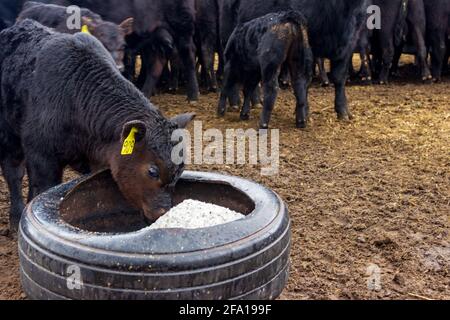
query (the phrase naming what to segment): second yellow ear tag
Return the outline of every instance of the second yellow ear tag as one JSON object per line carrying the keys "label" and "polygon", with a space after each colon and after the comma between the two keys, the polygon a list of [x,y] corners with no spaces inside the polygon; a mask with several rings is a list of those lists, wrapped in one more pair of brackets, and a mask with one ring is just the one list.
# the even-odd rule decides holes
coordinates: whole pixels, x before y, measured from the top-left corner
{"label": "second yellow ear tag", "polygon": [[135,135],[138,131],[138,129],[134,127],[133,127],[130,132],[130,133],[123,143],[122,152],[121,150],[121,155],[126,156],[124,155],[129,155],[133,154],[136,140],[135,139]]}
{"label": "second yellow ear tag", "polygon": [[91,34],[87,25],[83,25],[81,29],[81,31],[82,33]]}

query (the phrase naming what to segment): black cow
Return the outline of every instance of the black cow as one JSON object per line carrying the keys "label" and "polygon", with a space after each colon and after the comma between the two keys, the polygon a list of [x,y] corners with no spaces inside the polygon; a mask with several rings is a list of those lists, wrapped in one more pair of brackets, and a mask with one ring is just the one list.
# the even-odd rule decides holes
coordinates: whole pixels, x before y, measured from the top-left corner
{"label": "black cow", "polygon": [[[106,20],[118,23],[130,17],[134,17],[134,35],[129,38],[130,52],[134,54],[141,54],[143,70],[138,80],[138,85],[147,97],[151,97],[167,62],[171,57],[175,46],[185,70],[187,81],[187,93],[189,101],[194,101],[198,99],[199,92],[196,74],[195,47],[193,39],[195,30],[195,0],[136,0],[132,1],[110,0],[42,0],[47,2],[65,5],[72,4],[87,8],[99,14]],[[134,64],[129,64],[132,70],[127,73],[131,75],[134,70]]]}
{"label": "black cow", "polygon": [[109,168],[125,198],[151,221],[162,215],[171,205],[170,190],[183,171],[183,166],[174,164],[171,159],[173,146],[171,135],[178,127],[184,127],[194,115],[184,115],[168,121],[144,96],[135,86],[121,75],[110,55],[96,38],[82,33],[72,35],[56,33],[32,20],[25,20],[0,32],[0,135],[0,163],[4,177],[9,187],[11,199],[11,226],[16,229],[24,205],[22,197],[22,181],[26,166],[30,183],[29,200],[51,187],[61,183],[63,170],[66,166],[73,166],[84,173]]}
{"label": "black cow", "polygon": [[[88,28],[86,31],[90,33],[100,41],[111,54],[120,70],[123,71],[124,67],[124,59],[125,37],[133,32],[133,18],[129,18],[123,21],[120,25],[110,22],[105,21],[97,14],[85,8],[81,8],[81,23]],[[82,30],[75,28],[69,28],[68,23],[71,13],[68,14],[67,7],[63,6],[33,2],[25,2],[22,10],[19,15],[18,20],[31,19],[36,21],[59,32],[74,34]]]}
{"label": "black cow", "polygon": [[427,19],[427,40],[431,55],[431,70],[434,81],[440,81],[443,69],[447,66],[448,56],[445,51],[450,52],[450,0],[425,0],[425,7]]}
{"label": "black cow", "polygon": [[315,56],[319,58],[329,58],[331,61],[331,80],[335,85],[336,94],[335,107],[339,119],[346,120],[353,118],[349,110],[345,91],[345,87],[349,63],[355,47],[356,36],[361,29],[366,18],[367,0],[329,0],[325,1],[309,0],[236,0],[240,2],[238,11],[238,23],[242,23],[271,12],[289,9],[294,9],[302,12],[307,19],[311,45]]}
{"label": "black cow", "polygon": [[396,47],[400,47],[403,43],[409,31],[411,33],[413,42],[416,48],[417,58],[419,64],[422,80],[425,81],[432,79],[427,60],[427,53],[425,41],[426,23],[424,4],[423,0],[373,0],[373,4],[379,6],[381,10],[381,30],[374,30],[373,45],[372,47],[375,58],[375,68],[379,75],[379,81],[382,85],[388,83],[390,71],[393,65]]}
{"label": "black cow", "polygon": [[232,34],[225,51],[225,62],[224,82],[218,109],[219,116],[223,116],[226,111],[226,102],[236,83],[242,83],[244,90],[244,105],[241,112],[241,120],[249,120],[251,97],[261,80],[264,91],[264,105],[259,126],[264,129],[268,128],[277,95],[278,80],[282,66],[286,64],[291,76],[297,103],[296,112],[297,116],[296,123],[299,128],[306,127],[308,108],[307,93],[312,74],[313,56],[309,43],[305,19],[298,11],[285,11],[287,12],[272,13],[238,26]]}

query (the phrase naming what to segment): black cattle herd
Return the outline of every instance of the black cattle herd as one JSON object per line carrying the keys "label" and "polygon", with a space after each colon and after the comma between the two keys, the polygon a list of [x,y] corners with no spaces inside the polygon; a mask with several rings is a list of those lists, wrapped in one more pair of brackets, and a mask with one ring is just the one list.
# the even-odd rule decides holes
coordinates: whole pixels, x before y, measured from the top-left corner
{"label": "black cattle herd", "polygon": [[[296,99],[296,126],[306,128],[308,117],[308,89],[317,63],[320,77],[325,85],[333,82],[335,89],[335,110],[340,120],[352,119],[348,106],[345,88],[349,75],[353,73],[352,57],[356,51],[361,57],[360,77],[363,82],[388,83],[390,74],[396,70],[401,53],[407,52],[415,55],[419,78],[426,82],[439,81],[447,69],[450,49],[450,0],[133,0],[46,0],[26,3],[22,0],[0,0],[0,63],[0,164],[11,195],[11,228],[16,229],[24,206],[21,183],[26,172],[29,178],[29,200],[62,181],[63,168],[70,166],[82,174],[108,168],[125,197],[152,222],[171,207],[171,190],[184,169],[171,163],[172,131],[185,126],[194,118],[194,114],[184,114],[168,120],[148,100],[159,90],[177,91],[179,85],[185,86],[189,102],[198,100],[200,86],[209,91],[221,90],[217,113],[223,117],[228,105],[237,108],[242,90],[244,95],[241,119],[248,120],[250,107],[263,103],[260,128],[268,128],[279,85],[292,86]],[[374,5],[381,9],[381,28],[369,29],[367,22],[372,13],[367,9]],[[74,14],[66,8],[73,5],[81,8],[80,29],[69,28],[67,22]],[[325,72],[325,59],[330,60],[330,73]],[[124,143],[134,142],[123,153]]]}

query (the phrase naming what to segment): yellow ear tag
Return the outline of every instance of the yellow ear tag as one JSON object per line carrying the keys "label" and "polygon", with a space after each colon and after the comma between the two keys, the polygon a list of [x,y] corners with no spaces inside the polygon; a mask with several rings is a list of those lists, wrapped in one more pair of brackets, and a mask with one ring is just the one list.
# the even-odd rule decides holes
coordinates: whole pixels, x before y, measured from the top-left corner
{"label": "yellow ear tag", "polygon": [[133,154],[136,140],[135,139],[135,135],[138,131],[138,129],[134,127],[133,127],[130,132],[129,136],[124,141],[121,153],[122,156],[129,155]]}
{"label": "yellow ear tag", "polygon": [[83,25],[81,29],[81,31],[82,33],[91,34],[87,25]]}

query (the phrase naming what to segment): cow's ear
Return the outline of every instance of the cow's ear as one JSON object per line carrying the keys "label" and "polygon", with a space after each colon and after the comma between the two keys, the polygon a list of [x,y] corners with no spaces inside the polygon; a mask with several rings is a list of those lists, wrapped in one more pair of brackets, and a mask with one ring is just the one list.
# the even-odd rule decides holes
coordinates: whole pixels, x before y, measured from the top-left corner
{"label": "cow's ear", "polygon": [[87,27],[89,32],[93,31],[96,27],[97,26],[94,21],[91,18],[87,17],[83,17],[85,16],[81,17],[82,26],[84,27],[85,26]]}
{"label": "cow's ear", "polygon": [[182,114],[175,117],[171,119],[171,122],[177,125],[178,127],[178,128],[182,129],[186,128],[189,125],[190,121],[191,123],[196,116],[196,114],[194,113],[185,113],[187,114]]}
{"label": "cow's ear", "polygon": [[129,35],[132,33],[133,33],[134,22],[134,18],[129,18],[125,20],[124,20],[119,26],[123,31],[125,35]]}

